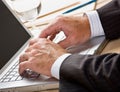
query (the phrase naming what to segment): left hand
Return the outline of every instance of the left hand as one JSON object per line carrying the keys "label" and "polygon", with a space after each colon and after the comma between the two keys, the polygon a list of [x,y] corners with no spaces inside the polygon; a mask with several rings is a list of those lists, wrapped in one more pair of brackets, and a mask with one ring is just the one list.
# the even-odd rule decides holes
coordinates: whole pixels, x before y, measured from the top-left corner
{"label": "left hand", "polygon": [[64,48],[68,48],[68,47],[80,44],[82,44],[88,40],[90,39],[91,35],[90,25],[87,15],[80,16],[76,15],[71,15],[67,16],[63,15],[64,16],[59,16],[56,18],[43,30],[42,31],[39,37],[42,38],[48,38],[48,36],[50,40],[53,40],[56,36],[58,33],[62,31],[65,34],[66,38],[58,43],[58,44]]}
{"label": "left hand", "polygon": [[31,40],[30,43],[29,47],[27,49],[24,54],[20,56],[20,60],[19,69],[20,74],[22,74],[24,70],[29,69],[41,74],[48,75],[46,76],[51,76],[51,68],[56,59],[62,55],[68,52],[57,44],[52,42],[52,41],[49,40],[44,38],[36,38],[38,39]]}

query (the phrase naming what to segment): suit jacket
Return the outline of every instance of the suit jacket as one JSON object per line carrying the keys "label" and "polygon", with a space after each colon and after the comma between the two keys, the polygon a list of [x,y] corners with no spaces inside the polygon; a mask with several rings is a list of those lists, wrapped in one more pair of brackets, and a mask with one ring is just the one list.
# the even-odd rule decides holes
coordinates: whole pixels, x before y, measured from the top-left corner
{"label": "suit jacket", "polygon": [[[60,92],[120,92],[120,54],[110,53],[102,55],[82,55],[74,54],[65,59],[61,66],[60,71]],[[105,32],[105,35],[107,39],[115,39],[120,37],[120,0],[113,0],[108,4],[101,8],[97,10],[102,24],[103,28]]]}

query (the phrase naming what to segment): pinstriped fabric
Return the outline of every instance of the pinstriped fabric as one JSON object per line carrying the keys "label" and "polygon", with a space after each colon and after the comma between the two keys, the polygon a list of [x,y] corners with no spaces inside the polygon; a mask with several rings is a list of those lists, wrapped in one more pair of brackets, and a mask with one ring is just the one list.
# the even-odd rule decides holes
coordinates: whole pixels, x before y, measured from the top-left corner
{"label": "pinstriped fabric", "polygon": [[97,10],[98,11],[101,22],[106,35],[106,38],[109,39],[115,39],[120,37],[120,0],[114,0],[105,6]]}

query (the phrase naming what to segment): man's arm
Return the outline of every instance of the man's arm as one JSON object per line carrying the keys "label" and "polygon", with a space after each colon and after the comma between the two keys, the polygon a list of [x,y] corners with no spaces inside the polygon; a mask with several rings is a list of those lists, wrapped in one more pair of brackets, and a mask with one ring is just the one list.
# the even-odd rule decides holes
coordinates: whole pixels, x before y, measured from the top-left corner
{"label": "man's arm", "polygon": [[95,90],[99,90],[99,92],[118,92],[120,91],[120,59],[120,55],[118,54],[107,54],[103,55],[93,56],[87,55],[89,56],[83,55],[79,55],[75,54],[70,56],[65,60],[66,61],[62,63],[60,71],[60,80],[61,82],[65,80],[73,84],[77,84],[78,87],[82,86],[84,88],[90,91],[95,92],[93,91],[98,92]]}
{"label": "man's arm", "polygon": [[98,12],[103,28],[107,39],[115,39],[120,37],[120,0],[113,0],[113,1],[101,8],[96,11]]}
{"label": "man's arm", "polygon": [[[120,36],[120,25],[119,27],[117,23],[118,23],[120,22],[118,18],[118,20],[114,19],[114,16],[113,18],[109,17],[113,15],[113,11],[114,12],[116,13],[114,15],[118,16],[119,19],[119,11],[117,14],[116,11],[120,10],[119,7],[120,9],[120,7],[116,6],[116,2],[117,3],[119,2],[120,4],[120,1],[115,0],[111,2],[107,5],[97,10],[97,13],[96,11],[88,12],[86,14],[88,17],[90,23],[91,37],[99,36],[100,35],[104,35],[104,31],[105,33],[106,38],[111,39],[119,38]],[[110,18],[108,17],[112,18],[107,21],[102,21],[107,19],[106,18],[106,17]],[[116,21],[113,23],[111,23],[111,20]],[[102,18],[101,20],[101,15],[102,16],[105,16],[103,17]],[[103,25],[107,25],[104,27],[104,26],[102,27],[102,25]],[[109,29],[106,29],[107,26]],[[58,61],[57,59],[58,63],[60,60]],[[54,75],[56,75],[55,72]],[[55,67],[54,69],[56,70]],[[107,13],[107,17],[106,15]],[[100,16],[100,20],[99,18]],[[101,23],[103,24],[101,25]],[[116,22],[116,26],[115,24]],[[111,28],[112,27],[114,28]]]}
{"label": "man's arm", "polygon": [[[63,81],[66,81],[65,80],[73,85],[73,84],[78,85],[75,87],[81,87],[85,89],[88,89],[89,91],[98,92],[98,90],[101,92],[119,92],[120,90],[120,69],[120,62],[119,64],[120,59],[120,55],[116,54],[105,54],[107,55],[95,56],[91,56],[73,55],[69,56],[62,64],[60,70],[60,85],[62,85],[67,88],[67,86],[66,84],[64,85]],[[109,39],[115,39],[120,37],[120,16],[120,0],[114,0],[105,6],[97,10],[98,13],[104,30],[106,38]],[[69,88],[70,90],[70,86],[68,86]]]}

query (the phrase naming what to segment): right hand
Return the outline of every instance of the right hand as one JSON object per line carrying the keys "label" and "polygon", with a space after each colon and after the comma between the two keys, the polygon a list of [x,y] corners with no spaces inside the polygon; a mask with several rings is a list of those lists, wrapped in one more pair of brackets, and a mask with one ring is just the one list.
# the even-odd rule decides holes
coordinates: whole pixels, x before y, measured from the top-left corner
{"label": "right hand", "polygon": [[29,69],[38,73],[39,74],[47,75],[48,76],[52,76],[51,73],[51,68],[55,61],[62,55],[67,53],[68,52],[59,45],[53,42],[48,39],[42,38],[37,38],[32,40],[31,39],[29,46],[26,50],[25,53],[23,53],[20,57],[19,67],[19,71],[20,75],[24,75],[23,74],[26,69]]}
{"label": "right hand", "polygon": [[88,19],[88,17],[86,15],[82,16],[77,16],[73,15],[75,16],[60,16],[58,17],[52,22],[43,30],[42,31],[42,32],[39,37],[41,38],[45,38],[49,37],[51,41],[52,40],[53,40],[57,34],[61,31],[63,31],[66,37],[66,38],[58,43],[59,44],[64,48],[66,48],[73,45],[81,44],[85,42],[89,39],[91,34],[90,29],[90,25]]}

